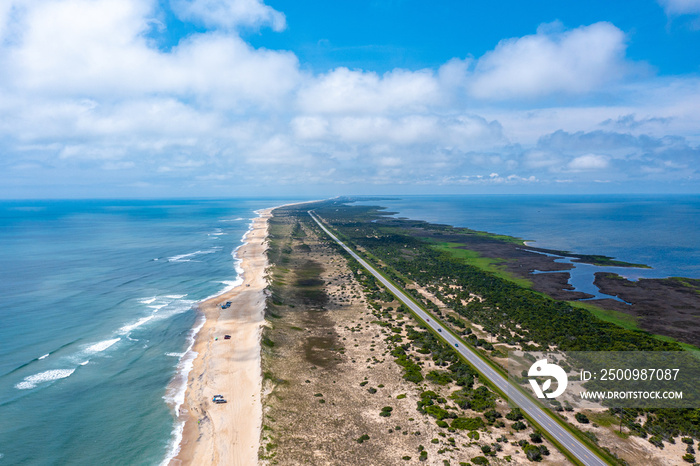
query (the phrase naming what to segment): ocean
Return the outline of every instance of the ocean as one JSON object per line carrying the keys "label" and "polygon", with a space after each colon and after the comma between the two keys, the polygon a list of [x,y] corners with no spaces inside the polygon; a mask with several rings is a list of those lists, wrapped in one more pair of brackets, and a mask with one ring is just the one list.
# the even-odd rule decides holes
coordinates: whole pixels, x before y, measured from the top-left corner
{"label": "ocean", "polygon": [[631,280],[677,276],[700,278],[700,195],[454,195],[424,196],[407,196],[377,197],[360,201],[359,205],[381,205],[397,216],[517,237],[528,241],[529,245],[581,254],[601,254],[632,263],[649,265],[652,269],[636,268],[598,267],[586,264],[575,264],[570,282],[577,290],[592,294],[597,298],[609,298],[593,285],[593,274],[598,271],[612,271]]}
{"label": "ocean", "polygon": [[185,375],[193,357],[188,351],[199,323],[195,303],[235,285],[239,276],[233,256],[258,209],[288,203],[292,200],[258,199],[193,201],[0,201],[0,464],[46,465],[159,464],[174,453],[181,432],[173,414],[184,397]]}

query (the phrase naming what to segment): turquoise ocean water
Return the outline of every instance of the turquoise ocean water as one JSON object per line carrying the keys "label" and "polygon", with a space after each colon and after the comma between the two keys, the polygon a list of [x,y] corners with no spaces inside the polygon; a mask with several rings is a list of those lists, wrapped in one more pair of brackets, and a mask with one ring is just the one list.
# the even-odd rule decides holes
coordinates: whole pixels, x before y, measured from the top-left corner
{"label": "turquoise ocean water", "polygon": [[649,265],[652,269],[604,267],[576,263],[570,282],[575,288],[601,298],[607,298],[593,284],[593,274],[598,271],[612,271],[633,280],[641,278],[663,278],[673,276],[700,278],[700,195],[580,195],[572,196],[536,195],[457,195],[453,196],[399,196],[360,201],[360,205],[380,205],[395,213],[395,216],[468,228],[522,238],[533,246],[582,254],[603,254],[626,262]]}
{"label": "turquoise ocean water", "polygon": [[194,304],[235,284],[238,274],[232,253],[238,247],[257,209],[283,204],[291,200],[262,199],[214,201],[0,201],[0,464],[46,465],[159,464],[172,453],[179,434],[173,413],[184,394],[184,374],[191,360],[187,352],[198,324]]}

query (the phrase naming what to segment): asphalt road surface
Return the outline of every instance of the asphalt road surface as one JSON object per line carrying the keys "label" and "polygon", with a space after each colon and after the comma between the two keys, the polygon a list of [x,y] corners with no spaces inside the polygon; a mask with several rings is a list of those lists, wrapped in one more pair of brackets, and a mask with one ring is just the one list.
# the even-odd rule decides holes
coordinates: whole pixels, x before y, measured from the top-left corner
{"label": "asphalt road surface", "polygon": [[400,290],[386,279],[364,260],[342,242],[321,223],[310,210],[308,213],[325,232],[363,266],[368,271],[417,315],[436,331],[457,351],[484,376],[503,392],[509,396],[511,402],[516,405],[536,422],[542,430],[546,431],[584,465],[603,465],[607,464],[579,440],[548,415],[530,399],[518,390],[505,378],[490,366],[474,351],[448,331],[446,327],[419,307]]}

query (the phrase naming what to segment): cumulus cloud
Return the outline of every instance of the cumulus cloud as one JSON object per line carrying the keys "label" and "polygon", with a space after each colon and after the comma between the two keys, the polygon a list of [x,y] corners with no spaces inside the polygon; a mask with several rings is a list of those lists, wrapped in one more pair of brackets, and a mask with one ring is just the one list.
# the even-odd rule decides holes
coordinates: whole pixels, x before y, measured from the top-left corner
{"label": "cumulus cloud", "polygon": [[310,81],[299,93],[299,105],[303,111],[313,113],[377,113],[394,110],[419,110],[435,104],[440,99],[440,89],[433,72],[429,70],[410,71],[397,69],[380,76],[376,73],[349,69],[341,67]]}
{"label": "cumulus cloud", "polygon": [[470,89],[473,95],[481,98],[502,99],[517,97],[537,97],[554,93],[569,93],[578,94],[591,91],[605,83],[620,79],[627,71],[624,55],[626,50],[625,35],[620,29],[607,22],[600,22],[592,25],[561,32],[548,27],[541,27],[535,35],[501,41],[494,50],[481,57],[476,64]]}
{"label": "cumulus cloud", "polygon": [[39,2],[22,15],[23,33],[16,43],[4,49],[1,59],[6,68],[8,84],[18,91],[28,91],[48,96],[130,97],[153,93],[169,93],[183,98],[191,96],[231,106],[246,104],[266,105],[276,102],[299,83],[298,61],[292,53],[253,49],[238,36],[214,33],[193,35],[167,53],[151,47],[146,37],[154,13],[148,3],[135,0],[61,0],[53,2]]}
{"label": "cumulus cloud", "polygon": [[[505,40],[481,58],[453,58],[435,69],[397,69],[384,73],[341,67],[316,74],[303,71],[293,52],[254,48],[240,37],[241,28],[285,28],[285,16],[258,0],[172,0],[172,9],[182,19],[200,27],[166,50],[157,46],[163,2],[154,0],[8,0],[0,4],[0,164],[8,189],[31,177],[34,186],[78,180],[85,185],[107,183],[151,189],[168,188],[201,194],[200,187],[228,189],[232,179],[253,185],[309,185],[315,183],[378,184],[403,183],[490,186],[545,183],[558,179],[587,180],[614,166],[640,177],[694,176],[699,156],[697,134],[700,80],[680,79],[626,91],[631,103],[646,95],[644,110],[635,103],[618,107],[546,106],[515,110],[502,102],[504,98],[530,99],[588,94],[610,79],[618,82],[626,76],[624,34],[612,24],[600,23],[567,31],[558,25],[542,27],[533,35]],[[683,137],[667,136],[680,128]]]}
{"label": "cumulus cloud", "polygon": [[257,27],[269,25],[276,31],[281,31],[287,26],[284,14],[275,10],[260,0],[171,0],[171,5],[180,18],[184,20],[198,22],[209,27],[236,28],[240,26]]}
{"label": "cumulus cloud", "polygon": [[490,122],[476,115],[461,115],[448,117],[436,115],[414,114],[395,117],[382,115],[352,115],[302,116],[293,118],[291,126],[295,134],[303,140],[332,141],[354,144],[405,146],[427,144],[433,147],[464,150],[464,151],[504,144],[508,141],[499,122],[494,121]]}
{"label": "cumulus cloud", "polygon": [[606,169],[609,165],[609,158],[603,155],[591,154],[587,154],[575,158],[568,163],[568,169],[572,171],[590,171]]}
{"label": "cumulus cloud", "polygon": [[636,136],[624,133],[598,131],[570,133],[560,130],[541,137],[535,149],[525,151],[522,158],[524,168],[546,170],[551,173],[570,172],[584,175],[588,172],[604,171],[613,167],[625,167],[622,171],[609,172],[605,173],[613,178],[640,179],[651,174],[657,175],[661,178],[670,178],[682,173],[685,180],[697,180],[699,171],[694,167],[700,159],[700,146],[695,146],[682,137],[674,136],[653,137],[645,134]]}

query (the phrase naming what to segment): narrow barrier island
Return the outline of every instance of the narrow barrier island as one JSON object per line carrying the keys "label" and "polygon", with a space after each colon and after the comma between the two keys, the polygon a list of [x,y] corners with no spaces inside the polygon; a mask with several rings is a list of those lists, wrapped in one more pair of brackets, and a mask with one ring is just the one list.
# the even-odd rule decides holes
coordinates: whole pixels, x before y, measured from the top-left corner
{"label": "narrow barrier island", "polygon": [[[338,236],[463,341],[505,372],[509,350],[624,351],[692,351],[698,331],[670,322],[657,334],[645,330],[644,300],[665,299],[667,308],[683,302],[682,312],[698,317],[700,283],[696,280],[674,279],[639,285],[621,297],[630,303],[623,313],[605,301],[580,303],[580,297],[559,287],[562,279],[530,274],[531,270],[557,270],[561,265],[515,238],[389,217],[376,207],[353,206],[347,198],[275,208],[269,221],[267,323],[262,337],[263,393],[262,441],[258,456],[262,464],[430,464],[563,464],[571,461],[550,438],[499,393],[434,332],[428,329],[401,303],[319,228],[307,213],[310,209]],[[695,461],[695,451],[700,435],[700,409],[618,410],[577,410],[561,404],[553,414],[609,464],[671,464]],[[610,258],[579,256],[579,261],[604,262]]]}

